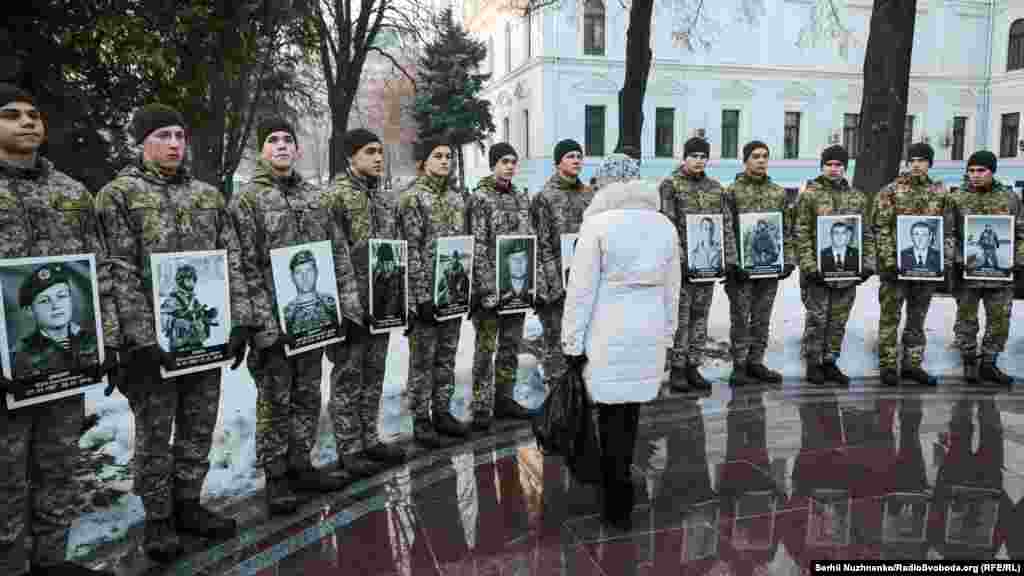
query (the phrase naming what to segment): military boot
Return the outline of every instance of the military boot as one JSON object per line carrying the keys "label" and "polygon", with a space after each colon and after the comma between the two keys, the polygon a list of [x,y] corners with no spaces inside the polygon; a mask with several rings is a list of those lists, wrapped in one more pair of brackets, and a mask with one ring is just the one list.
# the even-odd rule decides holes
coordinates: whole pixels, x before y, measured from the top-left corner
{"label": "military boot", "polygon": [[749,375],[746,363],[734,363],[733,373],[730,382],[734,387],[752,386],[756,386],[760,384],[760,382]]}
{"label": "military boot", "polygon": [[686,381],[688,382],[689,386],[701,392],[710,392],[712,388],[712,384],[702,376],[699,370],[699,365],[695,364],[688,364],[686,370]]}
{"label": "military boot", "polygon": [[808,361],[806,369],[806,379],[813,384],[821,386],[825,385],[826,380],[826,376],[824,371],[824,367],[822,363]]}
{"label": "military boot", "polygon": [[1013,385],[1014,379],[1000,370],[997,366],[997,355],[994,354],[982,360],[978,370],[978,379],[983,382],[993,383],[1002,386],[1008,387]]}
{"label": "military boot", "polygon": [[495,398],[494,413],[495,418],[503,419],[526,420],[531,417],[530,411],[516,402],[511,395],[500,395]]}
{"label": "military boot", "polygon": [[403,464],[406,460],[406,453],[396,446],[383,443],[378,441],[364,451],[364,455],[371,460],[392,466],[397,466]]}
{"label": "military boot", "polygon": [[672,366],[670,370],[669,386],[671,390],[677,393],[686,394],[691,391],[689,383],[688,373],[685,367]]}
{"label": "military boot", "polygon": [[200,505],[198,497],[191,499],[181,499],[175,503],[175,526],[178,532],[187,533],[203,538],[217,540],[225,540],[237,535],[237,524],[235,520],[221,516]]}
{"label": "military boot", "polygon": [[33,565],[28,576],[114,576],[113,572],[95,569],[91,569],[81,565],[68,562],[63,562],[55,565],[43,566],[37,566]]}
{"label": "military boot", "polygon": [[848,376],[843,373],[838,367],[834,360],[822,363],[822,369],[826,381],[833,381],[843,387],[849,386],[850,381]]}
{"label": "military boot", "polygon": [[750,363],[747,367],[747,374],[753,378],[765,383],[772,384],[777,384],[782,382],[782,375],[778,372],[768,369],[763,363],[757,362],[759,363]]}
{"label": "military boot", "polygon": [[433,423],[436,430],[439,434],[460,438],[466,438],[469,433],[469,427],[454,417],[450,412],[445,411],[434,414]]}
{"label": "military boot", "polygon": [[429,419],[416,419],[414,422],[414,441],[427,449],[436,449],[441,448],[442,444],[439,436],[435,430]]}
{"label": "military boot", "polygon": [[902,378],[913,382],[920,386],[937,386],[937,379],[930,375],[928,373],[918,366],[904,367],[900,374]]}
{"label": "military boot", "polygon": [[282,515],[294,513],[297,509],[299,505],[299,500],[296,494],[291,490],[287,475],[272,476],[268,473],[266,476],[266,483],[265,492],[268,510],[271,515]]}
{"label": "military boot", "polygon": [[979,381],[979,377],[977,361],[977,357],[973,355],[963,355],[962,358],[964,379],[969,384],[977,384]]}
{"label": "military boot", "polygon": [[152,561],[163,564],[171,562],[183,553],[184,549],[179,540],[174,525],[174,521],[171,517],[162,519],[146,519],[144,527],[143,549],[145,553]]}
{"label": "military boot", "polygon": [[880,378],[883,385],[891,387],[898,387],[901,383],[899,371],[895,368],[890,368],[886,367],[880,369]]}
{"label": "military boot", "polygon": [[[328,493],[343,490],[355,481],[353,472],[342,466],[336,471],[318,470],[310,464],[290,468],[287,472],[289,487],[296,491],[307,492]],[[338,459],[344,461],[344,455]]]}

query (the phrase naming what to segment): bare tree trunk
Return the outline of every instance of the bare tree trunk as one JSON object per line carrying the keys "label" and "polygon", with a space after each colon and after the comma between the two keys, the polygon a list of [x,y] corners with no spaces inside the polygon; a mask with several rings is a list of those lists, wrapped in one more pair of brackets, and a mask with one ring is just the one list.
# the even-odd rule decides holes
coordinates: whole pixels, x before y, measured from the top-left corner
{"label": "bare tree trunk", "polygon": [[624,84],[619,93],[619,139],[615,150],[620,153],[627,146],[634,148],[639,156],[641,151],[642,133],[644,119],[643,106],[652,57],[650,46],[651,22],[654,0],[632,0],[629,26],[627,32],[626,65]]}
{"label": "bare tree trunk", "polygon": [[458,176],[459,188],[460,192],[464,192],[466,187],[465,184],[464,155],[463,146],[457,146]]}
{"label": "bare tree trunk", "polygon": [[904,128],[908,102],[909,80],[916,14],[916,0],[874,0],[864,64],[864,86],[859,129],[862,147],[857,158],[854,179],[858,187],[873,197],[879,189],[898,175],[903,154]]}

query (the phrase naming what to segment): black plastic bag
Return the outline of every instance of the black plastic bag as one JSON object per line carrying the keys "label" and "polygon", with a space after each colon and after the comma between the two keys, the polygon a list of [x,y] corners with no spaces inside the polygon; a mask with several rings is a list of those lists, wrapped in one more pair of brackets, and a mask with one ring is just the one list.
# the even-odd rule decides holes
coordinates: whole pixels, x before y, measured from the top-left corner
{"label": "black plastic bag", "polygon": [[601,452],[595,415],[595,408],[589,398],[582,376],[578,371],[570,369],[567,373],[566,383],[571,397],[569,408],[570,424],[573,436],[565,456],[566,465],[577,482],[584,484],[600,483],[602,474]]}
{"label": "black plastic bag", "polygon": [[574,434],[568,409],[572,402],[571,392],[567,378],[561,378],[555,382],[542,405],[540,412],[533,420],[532,427],[539,448],[544,455],[566,455],[574,438]]}

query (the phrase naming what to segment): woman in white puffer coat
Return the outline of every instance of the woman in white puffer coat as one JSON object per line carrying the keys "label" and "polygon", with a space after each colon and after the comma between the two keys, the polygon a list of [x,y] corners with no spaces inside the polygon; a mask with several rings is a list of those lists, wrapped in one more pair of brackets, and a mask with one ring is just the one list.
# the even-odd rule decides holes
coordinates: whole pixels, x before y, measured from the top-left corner
{"label": "woman in white puffer coat", "polygon": [[676,332],[681,276],[679,241],[675,226],[659,211],[660,201],[656,183],[636,179],[640,168],[633,159],[619,154],[611,156],[599,169],[597,194],[586,211],[572,262],[563,317],[562,346],[571,368],[580,370],[588,392],[598,407],[603,474],[604,520],[616,528],[629,530],[634,495],[630,472],[637,435],[639,404],[653,400],[659,391],[665,359]]}

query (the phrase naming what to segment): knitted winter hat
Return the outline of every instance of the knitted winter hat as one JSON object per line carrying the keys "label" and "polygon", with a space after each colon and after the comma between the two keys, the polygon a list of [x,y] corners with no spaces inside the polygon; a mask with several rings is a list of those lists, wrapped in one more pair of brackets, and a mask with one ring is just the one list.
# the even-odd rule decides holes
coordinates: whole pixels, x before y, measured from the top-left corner
{"label": "knitted winter hat", "polygon": [[348,131],[343,135],[343,139],[347,157],[352,157],[363,147],[371,143],[376,143],[381,142],[380,138],[374,133],[368,130],[362,128],[358,128]]}
{"label": "knitted winter hat", "polygon": [[598,168],[595,176],[599,187],[603,187],[614,182],[624,182],[639,178],[640,171],[638,162],[634,159],[624,154],[619,153],[615,153],[608,156]]}
{"label": "knitted winter hat", "polygon": [[759,149],[763,149],[770,154],[770,150],[767,144],[761,141],[757,140],[753,140],[744,145],[743,150],[743,162],[747,161],[754,150]]}
{"label": "knitted winter hat", "polygon": [[928,160],[930,166],[932,166],[934,159],[934,150],[930,145],[924,142],[919,142],[911,145],[908,149],[907,156],[910,160],[920,158]]}
{"label": "knitted winter hat", "polygon": [[995,173],[997,168],[997,158],[992,152],[985,150],[978,151],[971,155],[967,163],[967,167],[976,166],[980,166],[988,168],[991,172]]}
{"label": "knitted winter hat", "polygon": [[830,161],[838,161],[842,163],[844,167],[848,167],[849,155],[846,149],[840,145],[834,145],[827,148],[822,152],[821,159],[821,166]]}
{"label": "knitted winter hat", "polygon": [[34,98],[30,93],[15,85],[7,83],[0,83],[0,106],[8,104],[12,102],[24,102],[36,106]]}
{"label": "knitted winter hat", "polygon": [[440,138],[428,138],[417,143],[415,151],[415,161],[420,162],[424,161],[430,156],[434,149],[443,146],[449,146],[448,142]]}
{"label": "knitted winter hat", "polygon": [[278,117],[269,117],[261,120],[257,130],[258,139],[257,142],[257,149],[261,149],[269,136],[275,132],[285,132],[291,135],[293,140],[297,145],[297,137],[292,125],[282,118]]}
{"label": "knitted winter hat", "polygon": [[582,146],[577,142],[571,139],[565,139],[557,143],[554,149],[553,159],[555,165],[558,165],[563,157],[567,154],[574,151],[583,154]]}
{"label": "knitted winter hat", "polygon": [[489,167],[493,170],[498,161],[506,155],[514,155],[518,160],[518,155],[513,146],[505,142],[500,142],[491,146],[489,153]]}
{"label": "knitted winter hat", "polygon": [[684,147],[684,159],[696,153],[703,153],[706,157],[710,155],[710,145],[707,140],[697,137],[692,137],[685,142]]}
{"label": "knitted winter hat", "polygon": [[181,113],[171,107],[158,103],[153,103],[145,106],[136,111],[133,120],[133,134],[137,143],[141,144],[151,133],[161,128],[169,126],[180,126],[185,127],[185,122]]}

